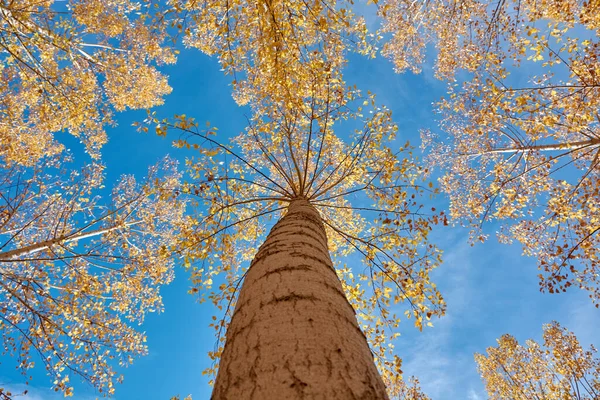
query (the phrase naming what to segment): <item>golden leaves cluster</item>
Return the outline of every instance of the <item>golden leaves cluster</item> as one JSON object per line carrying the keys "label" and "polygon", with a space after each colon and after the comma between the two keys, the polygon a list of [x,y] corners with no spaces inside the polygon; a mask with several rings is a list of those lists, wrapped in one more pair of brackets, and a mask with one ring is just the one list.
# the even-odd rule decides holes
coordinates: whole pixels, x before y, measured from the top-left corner
{"label": "golden leaves cluster", "polygon": [[431,42],[437,49],[435,69],[437,76],[450,81],[448,95],[438,105],[443,117],[442,128],[450,140],[442,142],[429,132],[423,134],[432,151],[428,161],[446,168],[441,187],[451,197],[451,216],[472,223],[475,237],[484,238],[479,231],[482,220],[497,219],[506,222],[500,238],[506,241],[517,240],[522,244],[525,254],[537,256],[541,271],[541,289],[552,293],[563,291],[570,286],[577,286],[589,291],[594,303],[600,300],[598,273],[600,216],[598,204],[600,139],[600,44],[598,37],[600,6],[594,1],[552,1],[488,2],[469,0],[456,2],[436,1],[426,3],[394,0],[382,3],[380,7],[384,31],[393,34],[383,52],[393,59],[398,70],[418,70],[423,61],[426,45]]}
{"label": "golden leaves cluster", "polygon": [[[171,281],[173,261],[171,255],[177,228],[183,221],[184,203],[170,197],[180,182],[173,161],[163,159],[161,167],[152,167],[145,183],[140,184],[132,177],[123,177],[115,187],[110,200],[102,200],[104,167],[98,163],[101,147],[106,142],[105,125],[113,123],[112,116],[115,111],[159,105],[171,89],[156,66],[174,62],[176,53],[166,41],[170,34],[166,4],[154,1],[141,3],[125,0],[76,0],[65,2],[24,0],[1,2],[0,9],[0,327],[4,350],[18,360],[18,368],[25,374],[39,359],[54,381],[54,389],[72,396],[71,377],[80,376],[106,395],[114,393],[115,363],[129,364],[133,358],[146,352],[145,336],[131,326],[142,322],[145,314],[162,308],[158,287]],[[95,162],[78,169],[69,168],[72,157],[55,137],[58,132],[67,132],[79,139]]]}
{"label": "golden leaves cluster", "polygon": [[600,395],[600,360],[595,357],[596,350],[592,345],[589,350],[584,350],[573,333],[554,322],[543,327],[543,345],[529,339],[524,346],[519,344],[517,340],[510,335],[503,335],[498,341],[498,347],[488,347],[486,355],[480,354],[475,355],[479,371],[484,381],[488,394],[492,400],[508,399],[515,400],[544,399],[567,399],[588,400],[597,399]]}
{"label": "golden leaves cluster", "polygon": [[56,132],[67,131],[81,140],[92,157],[97,158],[101,147],[106,141],[104,126],[112,121],[113,110],[121,111],[127,108],[144,108],[161,104],[163,96],[171,92],[165,77],[156,69],[156,65],[175,62],[175,52],[165,44],[168,26],[158,2],[139,3],[126,0],[81,0],[66,2],[24,0],[3,2],[0,6],[0,108],[0,157],[7,163],[17,163],[31,166],[42,157],[59,153],[64,147],[53,138]]}
{"label": "golden leaves cluster", "polygon": [[98,195],[103,179],[101,166],[93,165],[78,171],[69,172],[62,157],[56,156],[37,163],[35,168],[18,166],[2,171],[2,202],[0,208],[0,328],[3,350],[18,360],[18,368],[25,374],[34,367],[35,359],[42,363],[53,380],[54,389],[72,395],[71,378],[77,376],[87,381],[105,395],[113,395],[116,376],[114,364],[128,365],[135,357],[146,353],[145,336],[130,325],[142,323],[146,313],[160,310],[162,306],[159,288],[173,279],[173,261],[171,250],[175,243],[176,227],[183,221],[184,203],[173,199],[172,194],[180,179],[172,160],[164,160],[161,167],[151,167],[146,183],[138,183],[132,176],[124,176],[114,189],[110,204],[103,201]]}
{"label": "golden leaves cluster", "polygon": [[[262,0],[257,2],[212,0],[203,2],[181,2],[180,8],[185,10],[187,18],[182,22],[186,45],[198,48],[210,55],[215,54],[225,72],[234,75],[234,96],[239,105],[249,104],[252,108],[261,107],[263,99],[268,98],[270,103],[281,103],[287,107],[302,106],[305,99],[316,96],[315,87],[322,87],[328,79],[341,79],[341,68],[346,62],[345,54],[349,48],[357,48],[364,53],[372,53],[364,20],[355,16],[345,2],[330,0]],[[343,91],[343,84],[338,87]]]}

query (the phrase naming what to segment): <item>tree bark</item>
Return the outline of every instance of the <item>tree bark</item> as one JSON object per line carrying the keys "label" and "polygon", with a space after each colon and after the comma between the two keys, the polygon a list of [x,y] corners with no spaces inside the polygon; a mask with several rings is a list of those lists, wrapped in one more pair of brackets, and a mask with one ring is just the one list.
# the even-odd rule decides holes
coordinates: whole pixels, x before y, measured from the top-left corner
{"label": "tree bark", "polygon": [[246,399],[275,400],[294,399],[388,399],[385,387],[377,370],[365,337],[358,325],[354,309],[347,300],[330,258],[325,230],[318,212],[307,200],[298,199],[291,202],[286,215],[274,226],[253,260],[243,283],[234,313],[226,334],[226,340],[212,397],[216,400],[225,399],[241,400]]}

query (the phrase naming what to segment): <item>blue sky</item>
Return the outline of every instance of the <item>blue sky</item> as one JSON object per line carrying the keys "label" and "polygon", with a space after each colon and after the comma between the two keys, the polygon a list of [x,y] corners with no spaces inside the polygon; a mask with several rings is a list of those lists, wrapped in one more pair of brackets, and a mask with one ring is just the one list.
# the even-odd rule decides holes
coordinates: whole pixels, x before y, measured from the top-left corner
{"label": "blue sky", "polygon": [[[448,314],[421,333],[405,320],[401,327],[402,335],[396,347],[404,362],[405,375],[417,375],[426,393],[436,400],[464,399],[475,400],[486,398],[473,359],[473,352],[483,352],[503,333],[511,333],[520,341],[530,338],[540,340],[543,324],[556,320],[574,332],[585,346],[598,341],[596,332],[600,332],[600,316],[585,293],[574,289],[564,295],[539,294],[535,259],[522,257],[519,246],[499,245],[493,236],[498,226],[489,224],[484,228],[491,238],[485,243],[470,247],[467,229],[459,227],[437,227],[433,234],[434,242],[444,250],[444,263],[432,276],[448,303]],[[210,398],[208,378],[200,374],[211,362],[207,355],[214,345],[213,330],[208,326],[214,311],[209,304],[199,304],[187,292],[189,285],[184,271],[179,268],[175,282],[163,290],[165,313],[149,315],[142,329],[148,333],[149,354],[124,371],[125,383],[117,386],[115,400],[167,399],[176,394],[192,394],[196,400]],[[245,128],[247,110],[236,106],[231,97],[230,77],[223,76],[216,61],[192,49],[181,53],[178,64],[164,69],[174,90],[166,99],[166,105],[156,110],[162,118],[184,113],[202,122],[207,120],[218,127],[221,138],[237,135]],[[394,74],[390,63],[383,59],[371,60],[352,55],[346,73],[346,80],[378,95],[378,101],[391,109],[400,128],[398,136],[402,143],[408,139],[415,145],[419,145],[419,129],[436,126],[431,104],[443,96],[445,85],[433,78],[429,67],[419,76]],[[128,112],[118,116],[119,126],[109,130],[110,141],[103,149],[104,162],[107,166],[107,186],[125,172],[143,177],[147,168],[167,152],[180,159],[184,155],[169,145],[174,137],[160,138],[153,134],[138,134],[130,123],[144,119],[145,112]],[[44,370],[38,370],[30,385],[27,400],[49,400],[63,398],[52,392]],[[0,357],[0,383],[17,390],[23,388],[23,378],[16,373],[10,359]],[[97,397],[91,388],[77,384],[74,398],[85,400]],[[431,201],[438,209],[448,203],[441,197]],[[69,145],[77,157],[84,157],[78,144]]]}

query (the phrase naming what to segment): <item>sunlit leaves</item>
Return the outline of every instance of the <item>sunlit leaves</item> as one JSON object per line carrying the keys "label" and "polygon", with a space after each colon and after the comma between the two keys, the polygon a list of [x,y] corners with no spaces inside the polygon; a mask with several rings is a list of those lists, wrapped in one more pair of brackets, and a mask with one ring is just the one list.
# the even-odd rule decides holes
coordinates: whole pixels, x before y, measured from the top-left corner
{"label": "sunlit leaves", "polygon": [[145,335],[131,326],[142,322],[146,313],[162,310],[159,287],[172,281],[174,260],[171,255],[176,237],[176,231],[183,222],[184,203],[173,197],[179,183],[179,176],[172,161],[164,159],[161,166],[151,168],[146,183],[138,183],[132,176],[124,176],[114,188],[110,202],[105,202],[98,196],[103,180],[101,165],[91,165],[79,171],[67,172],[64,161],[55,156],[30,167],[13,166],[1,170],[0,237],[0,327],[4,351],[17,361],[17,366],[25,375],[38,359],[53,379],[54,388],[68,395],[72,394],[70,379],[79,376],[93,385],[103,394],[112,395],[114,382],[119,380],[113,366],[130,364],[135,356],[146,354]]}
{"label": "sunlit leaves", "polygon": [[476,354],[475,359],[489,395],[492,400],[569,399],[587,400],[597,399],[600,394],[600,360],[595,357],[596,350],[593,346],[588,350],[584,350],[573,333],[554,322],[544,326],[543,346],[529,339],[524,346],[520,345],[515,338],[509,335],[503,335],[498,341],[498,346],[487,348],[487,355]]}
{"label": "sunlit leaves", "polygon": [[65,131],[80,139],[93,159],[97,159],[106,140],[104,127],[112,121],[112,112],[133,108],[146,108],[162,103],[162,97],[171,91],[165,78],[156,68],[158,64],[175,62],[175,52],[165,42],[168,26],[163,3],[117,0],[56,2],[50,1],[13,1],[0,3],[0,192],[0,321],[4,350],[14,357],[24,374],[32,367],[35,352],[53,379],[55,389],[72,396],[70,378],[78,374],[105,394],[112,394],[115,378],[114,363],[129,364],[133,357],[145,353],[144,336],[129,325],[141,322],[147,312],[160,310],[162,306],[158,288],[172,279],[172,259],[170,255],[176,225],[182,221],[183,204],[171,196],[179,180],[171,161],[165,160],[164,167],[151,169],[147,183],[139,184],[131,177],[124,177],[113,191],[112,202],[104,202],[97,196],[102,189],[102,165],[92,164],[78,171],[69,171],[61,160],[70,158],[54,134]]}
{"label": "sunlit leaves", "polygon": [[371,53],[372,49],[367,42],[366,23],[355,16],[348,5],[337,1],[293,1],[271,0],[255,2],[212,0],[204,2],[178,2],[185,12],[184,31],[186,44],[218,57],[224,71],[234,76],[234,96],[239,103],[259,107],[263,98],[267,95],[271,103],[281,103],[288,107],[294,105],[299,107],[308,96],[317,96],[313,88],[323,86],[325,80],[332,78],[341,81],[341,68],[346,62],[345,54],[349,48],[357,48],[364,53]]}
{"label": "sunlit leaves", "polygon": [[406,68],[419,69],[426,43],[433,43],[437,49],[435,70],[438,77],[450,80],[449,93],[438,105],[443,117],[442,128],[449,139],[440,140],[427,131],[423,136],[431,152],[429,161],[446,169],[441,188],[451,197],[451,217],[471,223],[475,240],[484,238],[479,229],[482,222],[492,219],[505,221],[500,237],[505,241],[518,240],[526,254],[538,257],[542,290],[555,294],[575,285],[589,291],[594,302],[600,299],[598,280],[599,175],[600,121],[598,110],[600,106],[598,20],[598,5],[594,2],[572,1],[532,1],[508,2],[462,1],[407,2],[387,1],[380,8],[385,31],[394,33],[384,52],[393,59],[399,71]]}
{"label": "sunlit leaves", "polygon": [[42,157],[60,152],[63,147],[53,138],[56,132],[67,131],[81,140],[92,157],[97,158],[101,147],[106,141],[104,126],[111,122],[112,110],[122,111],[126,108],[145,108],[162,103],[162,97],[171,91],[164,76],[155,69],[156,64],[175,62],[174,53],[164,42],[168,33],[162,8],[154,8],[154,2],[141,4],[125,0],[79,0],[70,2],[33,1],[3,2],[0,6],[0,127],[0,154],[5,162],[32,165]]}

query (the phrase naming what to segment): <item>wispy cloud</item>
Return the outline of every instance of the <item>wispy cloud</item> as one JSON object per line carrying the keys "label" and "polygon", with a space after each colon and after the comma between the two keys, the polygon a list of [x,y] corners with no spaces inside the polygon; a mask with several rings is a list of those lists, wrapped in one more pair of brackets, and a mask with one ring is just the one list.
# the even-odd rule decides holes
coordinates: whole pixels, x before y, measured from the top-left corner
{"label": "wispy cloud", "polygon": [[561,295],[541,294],[538,289],[538,272],[534,259],[521,256],[521,247],[501,245],[492,237],[485,243],[472,247],[467,243],[466,232],[455,229],[451,233],[442,231],[434,232],[434,239],[445,251],[443,265],[433,274],[433,279],[444,296],[448,305],[448,311],[446,316],[434,322],[434,328],[427,328],[421,333],[408,327],[407,321],[397,347],[399,354],[404,360],[405,376],[416,375],[421,382],[423,390],[434,400],[447,400],[462,399],[477,400],[487,398],[473,358],[474,353],[485,353],[485,348],[496,345],[496,339],[506,333],[513,334],[521,343],[529,338],[540,341],[543,324],[556,320],[574,332],[586,348],[591,343],[598,345],[597,333],[600,329],[600,317],[585,293],[576,289]]}
{"label": "wispy cloud", "polygon": [[564,302],[562,309],[563,319],[558,319],[559,323],[574,333],[577,337],[581,345],[585,348],[592,344],[596,346],[600,346],[600,342],[598,332],[600,332],[600,318],[592,318],[599,313],[588,298],[582,296],[583,298],[579,297],[570,299]]}
{"label": "wispy cloud", "polygon": [[472,389],[470,389],[468,395],[468,400],[483,400],[487,397],[482,393],[481,394]]}
{"label": "wispy cloud", "polygon": [[2,387],[5,392],[10,392],[16,399],[29,400],[57,400],[63,397],[50,389],[32,387],[28,385],[15,383],[5,384],[0,383],[0,387]]}
{"label": "wispy cloud", "polygon": [[437,272],[434,277],[448,304],[448,314],[440,320],[434,321],[434,328],[426,329],[421,333],[410,330],[401,338],[402,344],[398,347],[404,359],[404,370],[407,375],[414,375],[418,377],[425,392],[433,399],[437,400],[466,398],[472,394],[476,395],[483,389],[473,361],[473,353],[476,348],[477,336],[471,337],[469,327],[479,314],[483,312],[476,300],[481,294],[475,282],[473,271],[480,266],[473,263],[472,249],[461,236],[445,237],[444,244],[447,249],[444,263]]}

